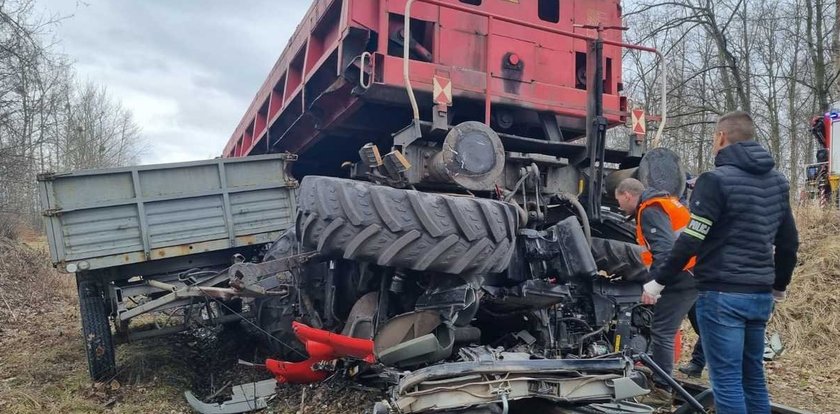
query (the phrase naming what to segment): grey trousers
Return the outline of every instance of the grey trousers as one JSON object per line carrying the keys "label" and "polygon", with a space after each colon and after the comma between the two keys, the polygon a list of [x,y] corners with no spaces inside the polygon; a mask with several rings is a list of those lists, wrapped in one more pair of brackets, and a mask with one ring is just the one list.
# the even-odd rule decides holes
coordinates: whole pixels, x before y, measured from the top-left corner
{"label": "grey trousers", "polygon": [[[665,372],[671,375],[674,367],[674,340],[683,320],[695,303],[698,294],[697,290],[692,288],[670,292],[667,288],[662,293],[655,306],[651,330],[652,341],[651,356],[655,363],[661,367]],[[666,382],[654,375],[654,381],[660,388],[670,389]]]}

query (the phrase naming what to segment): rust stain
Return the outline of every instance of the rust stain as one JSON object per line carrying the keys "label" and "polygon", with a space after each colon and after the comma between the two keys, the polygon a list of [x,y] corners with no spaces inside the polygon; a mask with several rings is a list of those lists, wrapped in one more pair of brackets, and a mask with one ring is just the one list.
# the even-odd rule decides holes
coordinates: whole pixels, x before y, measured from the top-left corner
{"label": "rust stain", "polygon": [[242,236],[236,239],[238,240],[243,244],[248,245],[252,245],[256,243],[256,239],[255,236],[252,235],[248,236]]}
{"label": "rust stain", "polygon": [[[226,240],[212,240],[214,241],[194,244],[189,244],[153,249],[151,253],[156,258],[177,257],[204,252],[212,251],[219,248]],[[248,235],[235,238],[236,245],[254,245],[264,243],[265,235],[261,238],[257,235]],[[128,256],[124,260],[129,261]]]}

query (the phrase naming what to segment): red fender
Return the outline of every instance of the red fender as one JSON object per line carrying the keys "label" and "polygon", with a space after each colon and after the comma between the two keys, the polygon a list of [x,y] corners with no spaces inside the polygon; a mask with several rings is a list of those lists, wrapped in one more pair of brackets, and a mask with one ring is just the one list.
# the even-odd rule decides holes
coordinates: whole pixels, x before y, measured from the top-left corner
{"label": "red fender", "polygon": [[324,380],[327,376],[327,372],[313,370],[314,365],[321,362],[347,357],[357,358],[369,363],[375,362],[373,351],[374,346],[372,340],[355,338],[319,329],[313,328],[298,322],[293,322],[292,327],[296,336],[304,344],[309,357],[306,361],[298,362],[291,362],[266,359],[265,363],[266,367],[276,378],[279,383],[289,383],[298,384],[318,382]]}
{"label": "red fender", "polygon": [[295,363],[270,359],[265,360],[266,367],[275,377],[278,383],[304,384],[318,382],[326,379],[328,373],[324,371],[315,371],[312,366],[320,361],[311,358],[305,361]]}

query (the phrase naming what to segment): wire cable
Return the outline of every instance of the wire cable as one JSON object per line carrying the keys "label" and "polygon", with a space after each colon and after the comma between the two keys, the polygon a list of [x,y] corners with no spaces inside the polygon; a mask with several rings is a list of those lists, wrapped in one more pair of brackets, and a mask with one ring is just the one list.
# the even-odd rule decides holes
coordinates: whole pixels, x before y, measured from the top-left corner
{"label": "wire cable", "polygon": [[269,337],[300,356],[308,359],[308,356],[281,340],[251,321],[240,313],[236,311],[228,306],[222,301],[217,298],[211,296],[202,290],[200,290],[205,296],[211,300],[216,302],[225,308],[230,312],[235,315]]}

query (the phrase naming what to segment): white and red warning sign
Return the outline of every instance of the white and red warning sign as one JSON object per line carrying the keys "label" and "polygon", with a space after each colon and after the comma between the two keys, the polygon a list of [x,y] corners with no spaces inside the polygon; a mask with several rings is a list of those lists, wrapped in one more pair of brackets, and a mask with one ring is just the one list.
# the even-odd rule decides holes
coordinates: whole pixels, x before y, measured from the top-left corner
{"label": "white and red warning sign", "polygon": [[634,133],[640,136],[644,136],[646,133],[646,120],[645,113],[643,109],[638,108],[631,111],[632,117],[632,129]]}
{"label": "white and red warning sign", "polygon": [[437,75],[434,75],[433,80],[433,95],[434,103],[450,106],[452,105],[452,86],[451,81],[449,78]]}

